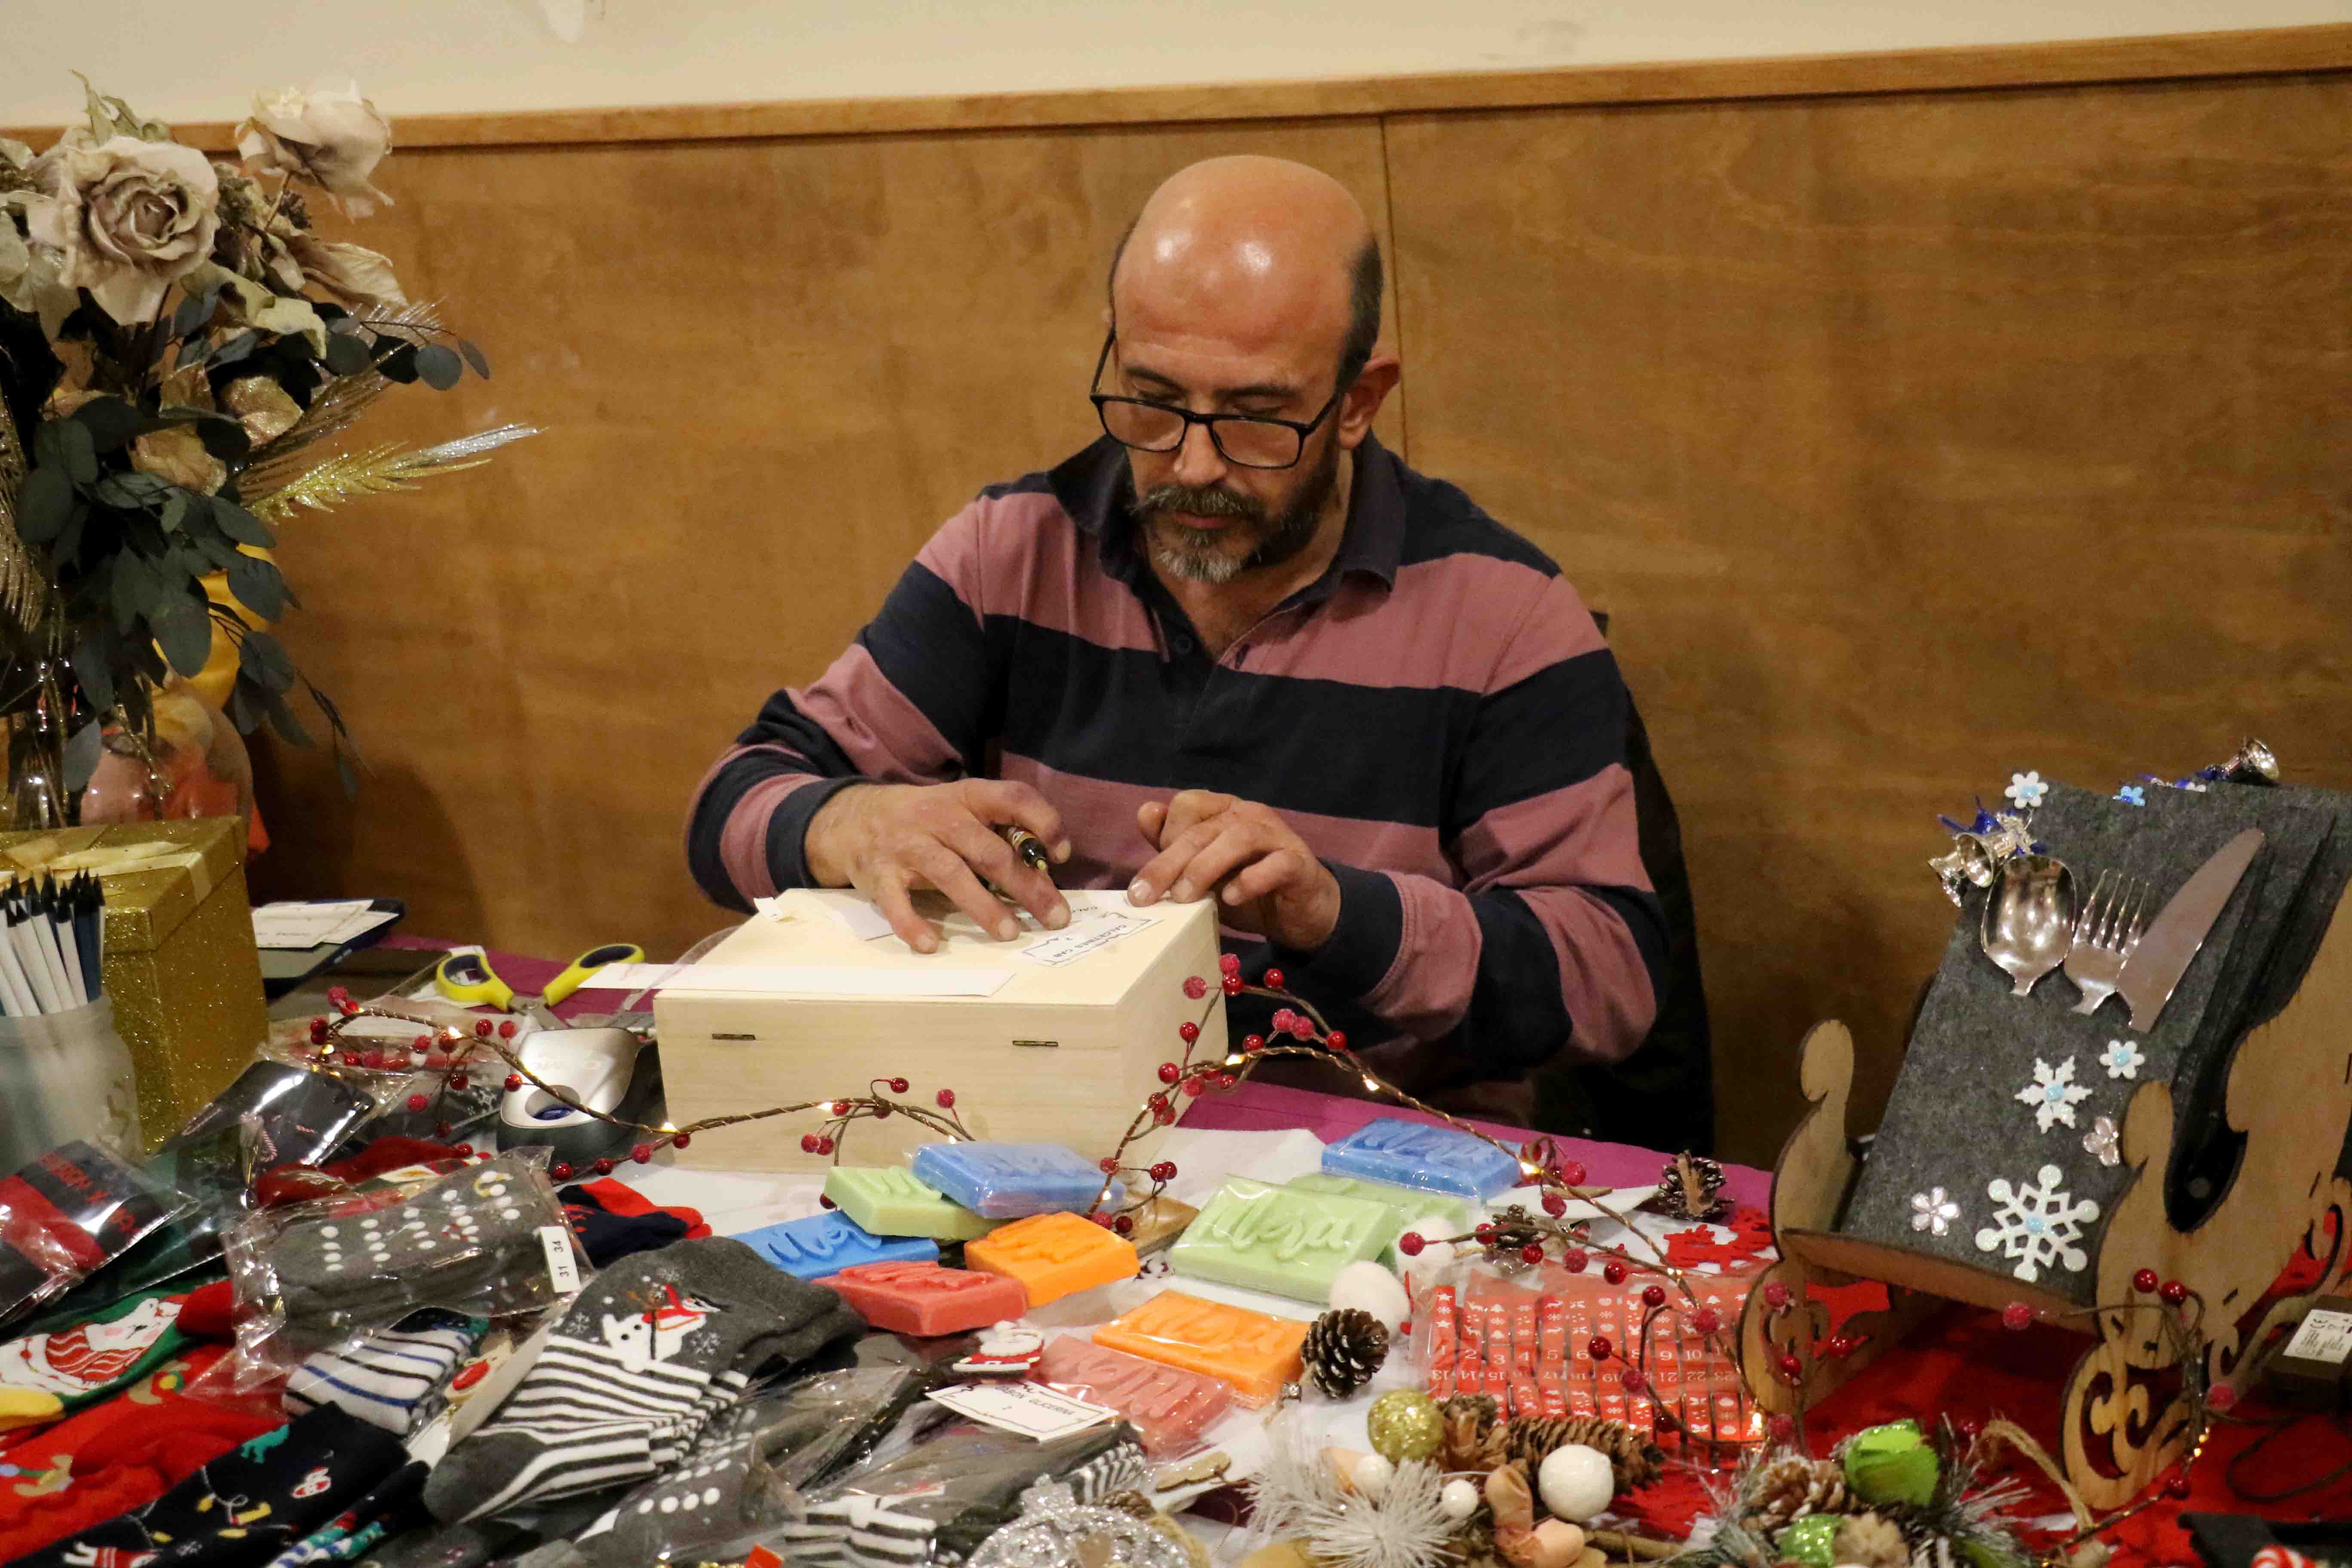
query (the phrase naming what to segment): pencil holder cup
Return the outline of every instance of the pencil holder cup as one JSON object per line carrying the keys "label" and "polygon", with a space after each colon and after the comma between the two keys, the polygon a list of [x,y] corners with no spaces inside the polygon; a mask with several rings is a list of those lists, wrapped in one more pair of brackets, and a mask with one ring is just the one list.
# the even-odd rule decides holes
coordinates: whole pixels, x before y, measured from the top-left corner
{"label": "pencil holder cup", "polygon": [[136,1162],[142,1153],[134,1063],[114,1026],[111,998],[102,995],[90,1004],[64,1012],[22,1017],[0,1016],[0,1174],[16,1170],[51,1149],[76,1140],[86,1141],[127,1162]]}

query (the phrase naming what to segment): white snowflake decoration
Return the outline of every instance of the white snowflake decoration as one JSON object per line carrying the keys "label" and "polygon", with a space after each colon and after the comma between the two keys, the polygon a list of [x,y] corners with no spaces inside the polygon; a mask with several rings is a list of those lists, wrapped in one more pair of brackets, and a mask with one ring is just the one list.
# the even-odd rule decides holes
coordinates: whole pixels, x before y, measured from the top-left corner
{"label": "white snowflake decoration", "polygon": [[1993,1224],[1978,1231],[1975,1243],[1981,1251],[2000,1251],[2005,1258],[2015,1260],[2013,1277],[2029,1283],[2035,1281],[2046,1267],[2055,1264],[2078,1273],[2088,1264],[2087,1253],[2078,1246],[2085,1225],[2099,1218],[2099,1205],[2090,1200],[2076,1201],[2057,1187],[2063,1173],[2054,1164],[2041,1167],[2035,1184],[2013,1186],[2006,1178],[1996,1178],[1988,1184],[1988,1194],[1998,1205]]}
{"label": "white snowflake decoration", "polygon": [[1911,1222],[1913,1229],[1928,1231],[1937,1237],[1947,1236],[1951,1223],[1960,1218],[1959,1205],[1948,1197],[1946,1189],[1937,1185],[1927,1192],[1913,1194],[1909,1200],[1913,1214]]}
{"label": "white snowflake decoration", "polygon": [[2020,810],[2030,810],[2037,806],[2047,794],[2048,786],[2036,770],[2023,773],[2013,773],[2004,794]]}
{"label": "white snowflake decoration", "polygon": [[2084,1146],[2086,1152],[2095,1156],[2103,1166],[2115,1166],[2120,1163],[2119,1130],[2112,1118],[2102,1116],[2095,1119],[2091,1131],[2084,1136]]}
{"label": "white snowflake decoration", "polygon": [[2074,1083],[2074,1060],[2071,1056],[2062,1058],[2055,1070],[2037,1057],[2033,1066],[2034,1082],[2020,1089],[2013,1098],[2034,1108],[2039,1131],[2045,1133],[2056,1123],[2071,1128],[2076,1125],[2074,1107],[2092,1095],[2091,1088]]}
{"label": "white snowflake decoration", "polygon": [[2136,1079],[2139,1068],[2146,1062],[2145,1055],[2136,1043],[2120,1039],[2113,1039],[2099,1058],[2112,1079]]}

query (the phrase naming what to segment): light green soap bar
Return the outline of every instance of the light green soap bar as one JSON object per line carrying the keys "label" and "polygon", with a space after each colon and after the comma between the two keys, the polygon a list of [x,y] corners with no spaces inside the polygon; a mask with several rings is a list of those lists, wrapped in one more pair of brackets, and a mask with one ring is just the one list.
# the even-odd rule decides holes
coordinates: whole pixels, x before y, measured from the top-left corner
{"label": "light green soap bar", "polygon": [[1227,1179],[1169,1253],[1173,1272],[1320,1304],[1328,1300],[1332,1279],[1348,1264],[1374,1258],[1405,1223],[1382,1205],[1358,1198],[1313,1193],[1237,1177]]}
{"label": "light green soap bar", "polygon": [[1398,1264],[1392,1242],[1404,1227],[1424,1218],[1441,1215],[1452,1223],[1451,1234],[1463,1234],[1470,1229],[1469,1207],[1461,1198],[1319,1171],[1295,1178],[1286,1185],[1300,1191],[1359,1198],[1381,1204],[1393,1211],[1397,1226],[1381,1250],[1378,1260],[1393,1268]]}
{"label": "light green soap bar", "polygon": [[841,1213],[870,1234],[882,1237],[923,1237],[942,1240],[967,1240],[981,1237],[996,1228],[997,1224],[952,1203],[904,1168],[833,1167],[827,1174],[823,1191]]}

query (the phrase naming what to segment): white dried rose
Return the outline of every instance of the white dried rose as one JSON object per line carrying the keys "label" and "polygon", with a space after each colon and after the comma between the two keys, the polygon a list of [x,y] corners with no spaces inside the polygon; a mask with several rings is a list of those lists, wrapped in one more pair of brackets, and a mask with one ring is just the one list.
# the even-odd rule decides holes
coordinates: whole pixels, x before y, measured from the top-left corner
{"label": "white dried rose", "polygon": [[352,216],[369,216],[375,200],[393,205],[391,198],[370,183],[372,173],[390,150],[390,125],[349,79],[319,83],[306,92],[290,89],[257,97],[254,114],[237,127],[237,151],[250,163],[318,184]]}
{"label": "white dried rose", "polygon": [[170,287],[208,258],[217,227],[217,180],[203,154],[179,144],[118,135],[101,142],[69,136],[35,160],[29,171],[40,194],[25,208],[29,240],[56,254],[58,279],[68,289],[88,289],[98,304],[119,323],[142,323],[152,319]]}

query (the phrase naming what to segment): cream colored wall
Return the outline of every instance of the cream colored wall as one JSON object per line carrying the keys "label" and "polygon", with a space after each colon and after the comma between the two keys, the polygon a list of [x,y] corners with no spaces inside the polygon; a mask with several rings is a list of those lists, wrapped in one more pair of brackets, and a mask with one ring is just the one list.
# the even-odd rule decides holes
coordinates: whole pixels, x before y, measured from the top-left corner
{"label": "cream colored wall", "polygon": [[[78,110],[77,68],[150,114],[174,121],[233,118],[252,89],[352,74],[388,114],[936,94],[1275,79],[1873,50],[2289,26],[2352,20],[2352,0],[313,0],[302,5],[249,0],[4,0],[8,47],[0,54],[0,123],[53,123]],[[579,41],[562,42],[549,10],[575,16]]]}

